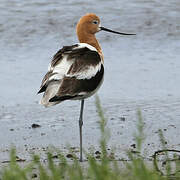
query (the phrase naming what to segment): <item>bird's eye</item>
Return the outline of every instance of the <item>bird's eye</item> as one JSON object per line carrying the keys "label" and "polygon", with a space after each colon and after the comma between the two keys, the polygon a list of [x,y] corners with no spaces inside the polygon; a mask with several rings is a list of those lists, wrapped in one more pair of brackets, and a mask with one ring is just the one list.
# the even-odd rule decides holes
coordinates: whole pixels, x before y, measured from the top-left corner
{"label": "bird's eye", "polygon": [[98,24],[98,22],[99,21],[95,20],[91,23],[96,24]]}

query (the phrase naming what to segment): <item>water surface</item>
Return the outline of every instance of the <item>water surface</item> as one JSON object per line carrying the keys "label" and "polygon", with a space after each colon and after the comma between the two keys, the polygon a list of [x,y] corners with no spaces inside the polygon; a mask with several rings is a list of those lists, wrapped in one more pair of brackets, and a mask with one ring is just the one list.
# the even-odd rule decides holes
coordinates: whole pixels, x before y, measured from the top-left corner
{"label": "water surface", "polygon": [[[129,1],[125,0],[121,1],[117,0],[111,1],[90,0],[86,1],[80,0],[74,1],[70,0],[62,1],[54,0],[43,2],[40,0],[19,1],[21,0],[1,0],[0,7],[0,44],[1,54],[0,63],[1,83],[0,94],[0,161],[7,159],[7,153],[11,145],[16,145],[18,151],[23,156],[28,157],[29,152],[36,151],[40,152],[51,144],[62,149],[68,143],[78,148],[79,142],[78,120],[80,103],[68,101],[54,107],[48,109],[44,108],[38,104],[40,96],[36,95],[38,90],[43,76],[47,72],[47,67],[54,53],[64,45],[70,45],[77,42],[77,38],[75,32],[75,27],[78,20],[81,16],[88,12],[95,12],[101,19],[101,24],[108,28],[129,33],[136,33],[136,36],[121,36],[104,32],[97,33],[97,37],[102,47],[105,59],[105,79],[101,88],[98,92],[108,120],[108,126],[111,131],[110,145],[116,145],[119,157],[123,157],[126,150],[129,149],[134,142],[133,136],[137,120],[136,115],[137,109],[140,108],[144,117],[145,125],[145,132],[147,136],[143,149],[150,155],[156,150],[160,148],[157,130],[161,127],[168,142],[168,147],[173,148],[179,148],[180,126],[180,82],[180,24],[180,4],[178,0],[153,1],[147,0],[142,1],[134,0]],[[94,96],[85,102],[84,130],[84,145],[87,149],[93,145],[98,148],[99,130],[97,113],[94,104]],[[37,123],[41,125],[41,128],[33,129],[31,127],[32,123]],[[121,118],[125,116],[125,121]]]}

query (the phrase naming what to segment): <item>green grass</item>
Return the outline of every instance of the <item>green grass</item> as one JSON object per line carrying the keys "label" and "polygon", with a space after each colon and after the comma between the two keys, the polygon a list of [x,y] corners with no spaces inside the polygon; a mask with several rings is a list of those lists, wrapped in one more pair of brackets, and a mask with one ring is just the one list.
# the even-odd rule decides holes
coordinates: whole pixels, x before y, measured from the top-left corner
{"label": "green grass", "polygon": [[[53,155],[52,151],[47,153],[47,163],[42,163],[39,156],[35,155],[34,154],[32,162],[24,167],[20,167],[16,159],[16,153],[15,149],[12,149],[10,155],[10,163],[4,168],[0,169],[0,179],[5,180],[28,180],[32,179],[49,180],[59,180],[63,179],[74,180],[84,180],[88,179],[97,180],[157,180],[180,179],[180,162],[176,153],[174,156],[175,162],[174,173],[172,173],[171,161],[168,155],[168,151],[164,151],[166,158],[167,164],[165,170],[163,174],[158,166],[158,159],[155,155],[154,166],[149,167],[142,157],[134,154],[130,152],[127,152],[130,161],[124,163],[123,167],[118,161],[111,159],[107,150],[107,145],[110,135],[109,131],[106,126],[107,121],[105,117],[98,97],[96,97],[96,106],[98,113],[99,119],[99,124],[101,132],[101,137],[100,144],[101,150],[100,159],[98,160],[94,157],[93,153],[84,151],[88,161],[84,163],[79,162],[78,158],[73,152],[73,157],[74,157],[72,161],[67,161],[63,153],[59,152],[55,152],[58,154],[58,160],[54,161]],[[142,145],[145,138],[144,131],[143,119],[140,111],[138,111],[137,134],[135,134],[136,142],[138,151],[141,152]],[[162,148],[166,150],[165,142],[165,138],[160,130],[160,140],[162,144]]]}

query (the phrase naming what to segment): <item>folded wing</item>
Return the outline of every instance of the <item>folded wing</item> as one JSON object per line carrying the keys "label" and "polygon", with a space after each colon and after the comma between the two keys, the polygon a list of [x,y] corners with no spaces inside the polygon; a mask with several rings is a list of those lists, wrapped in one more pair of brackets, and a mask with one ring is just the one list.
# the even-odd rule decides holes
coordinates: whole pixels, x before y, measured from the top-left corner
{"label": "folded wing", "polygon": [[61,49],[55,54],[47,72],[42,81],[40,89],[38,93],[45,92],[40,103],[45,106],[49,106],[54,105],[68,99],[81,99],[86,98],[94,94],[100,85],[103,78],[104,70],[103,65],[101,61],[101,57],[100,56],[95,48],[85,43],[81,43],[71,46],[66,46]]}

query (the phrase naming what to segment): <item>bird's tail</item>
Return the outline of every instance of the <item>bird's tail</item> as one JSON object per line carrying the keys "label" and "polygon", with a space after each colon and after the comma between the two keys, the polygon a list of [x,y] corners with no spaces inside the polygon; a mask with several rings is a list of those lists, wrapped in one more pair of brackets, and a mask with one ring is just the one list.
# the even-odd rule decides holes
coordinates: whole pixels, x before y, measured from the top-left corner
{"label": "bird's tail", "polygon": [[46,87],[46,91],[45,91],[43,96],[39,103],[46,107],[52,106],[57,104],[61,102],[59,101],[53,102],[49,102],[50,99],[54,97],[57,93],[60,86],[59,82],[56,82],[54,81],[49,83],[47,89]]}

